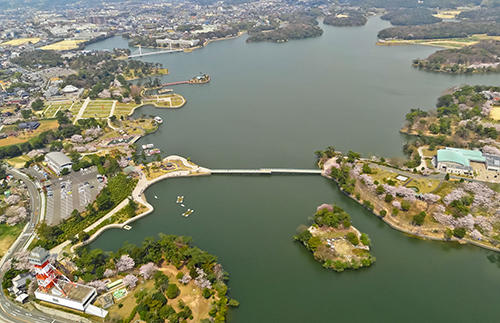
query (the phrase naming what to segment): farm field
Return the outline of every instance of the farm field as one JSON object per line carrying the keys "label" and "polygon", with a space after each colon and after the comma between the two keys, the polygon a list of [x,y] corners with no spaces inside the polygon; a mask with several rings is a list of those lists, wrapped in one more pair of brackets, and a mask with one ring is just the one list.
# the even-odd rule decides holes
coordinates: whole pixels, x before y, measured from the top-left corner
{"label": "farm field", "polygon": [[62,40],[62,41],[47,45],[40,48],[40,49],[45,50],[50,50],[61,51],[75,49],[82,43],[86,41],[82,40]]}
{"label": "farm field", "polygon": [[17,38],[19,39],[15,39],[4,42],[0,44],[2,46],[18,46],[29,43],[35,44],[39,42],[40,40],[40,38]]}
{"label": "farm field", "polygon": [[490,116],[493,120],[500,121],[500,106],[494,106],[491,111],[490,114]]}

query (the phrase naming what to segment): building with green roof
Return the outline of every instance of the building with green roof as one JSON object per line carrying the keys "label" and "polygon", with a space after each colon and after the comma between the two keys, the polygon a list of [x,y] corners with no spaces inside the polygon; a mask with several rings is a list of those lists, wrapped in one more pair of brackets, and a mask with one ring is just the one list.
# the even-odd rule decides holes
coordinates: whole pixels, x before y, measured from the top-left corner
{"label": "building with green roof", "polygon": [[473,170],[470,164],[471,162],[486,163],[486,159],[483,155],[481,151],[477,150],[470,150],[455,148],[446,147],[445,149],[441,149],[437,151],[436,161],[437,167],[439,170],[451,173],[465,175],[473,175]]}

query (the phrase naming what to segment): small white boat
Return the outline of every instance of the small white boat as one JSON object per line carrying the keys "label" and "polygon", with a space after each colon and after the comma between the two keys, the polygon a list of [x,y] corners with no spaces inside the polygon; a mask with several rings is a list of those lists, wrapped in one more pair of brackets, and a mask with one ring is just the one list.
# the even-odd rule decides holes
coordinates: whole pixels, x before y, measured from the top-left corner
{"label": "small white boat", "polygon": [[188,209],[186,212],[182,213],[182,216],[187,217],[193,213],[195,211],[191,209]]}
{"label": "small white boat", "polygon": [[183,204],[179,204],[183,207],[185,207],[185,205]]}
{"label": "small white boat", "polygon": [[158,199],[158,196],[156,195],[153,197],[156,199]]}
{"label": "small white boat", "polygon": [[151,144],[146,144],[142,145],[142,149],[144,150],[153,148],[154,146],[154,144],[150,143]]}
{"label": "small white boat", "polygon": [[154,119],[158,124],[162,124],[163,123],[163,119],[161,117],[157,116],[155,116]]}

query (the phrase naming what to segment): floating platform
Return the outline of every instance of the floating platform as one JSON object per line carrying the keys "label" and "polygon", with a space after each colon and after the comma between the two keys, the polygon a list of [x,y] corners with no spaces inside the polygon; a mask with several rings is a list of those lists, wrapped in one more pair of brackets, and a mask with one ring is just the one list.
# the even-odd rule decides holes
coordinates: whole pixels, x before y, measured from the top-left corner
{"label": "floating platform", "polygon": [[176,203],[179,204],[183,203],[184,199],[184,196],[177,196],[177,198]]}
{"label": "floating platform", "polygon": [[131,230],[132,227],[128,225],[124,225],[123,228],[123,229],[128,231]]}

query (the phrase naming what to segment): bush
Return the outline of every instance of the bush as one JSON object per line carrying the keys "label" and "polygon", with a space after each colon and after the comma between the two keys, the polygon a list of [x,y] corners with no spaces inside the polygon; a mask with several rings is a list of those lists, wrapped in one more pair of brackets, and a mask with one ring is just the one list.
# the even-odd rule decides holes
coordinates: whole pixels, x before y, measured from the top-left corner
{"label": "bush", "polygon": [[174,299],[180,294],[180,290],[177,286],[176,284],[169,284],[167,288],[166,294],[168,299]]}
{"label": "bush", "polygon": [[427,214],[423,211],[413,217],[413,223],[416,225],[421,226],[424,222],[426,215]]}
{"label": "bush", "polygon": [[345,237],[348,241],[354,245],[358,245],[359,244],[359,240],[356,234],[352,232],[348,232]]}
{"label": "bush", "polygon": [[381,194],[385,193],[385,190],[383,186],[381,185],[380,185],[376,187],[376,193],[377,195],[381,195]]}
{"label": "bush", "polygon": [[367,234],[363,233],[362,232],[360,239],[361,243],[366,246],[368,246],[372,243],[371,242]]}
{"label": "bush", "polygon": [[393,201],[394,199],[394,197],[389,193],[388,192],[385,196],[384,201],[385,199],[385,202],[389,203]]}
{"label": "bush", "polygon": [[404,211],[409,211],[410,207],[411,207],[411,203],[409,201],[405,200],[404,199],[401,203],[401,209]]}
{"label": "bush", "polygon": [[462,238],[465,236],[466,232],[465,228],[461,227],[462,228],[455,228],[453,231],[453,235],[456,237],[461,239]]}
{"label": "bush", "polygon": [[381,210],[380,212],[380,216],[385,217],[387,215],[387,211],[385,210]]}
{"label": "bush", "polygon": [[395,208],[392,209],[392,214],[393,216],[397,216],[399,213],[399,209]]}

